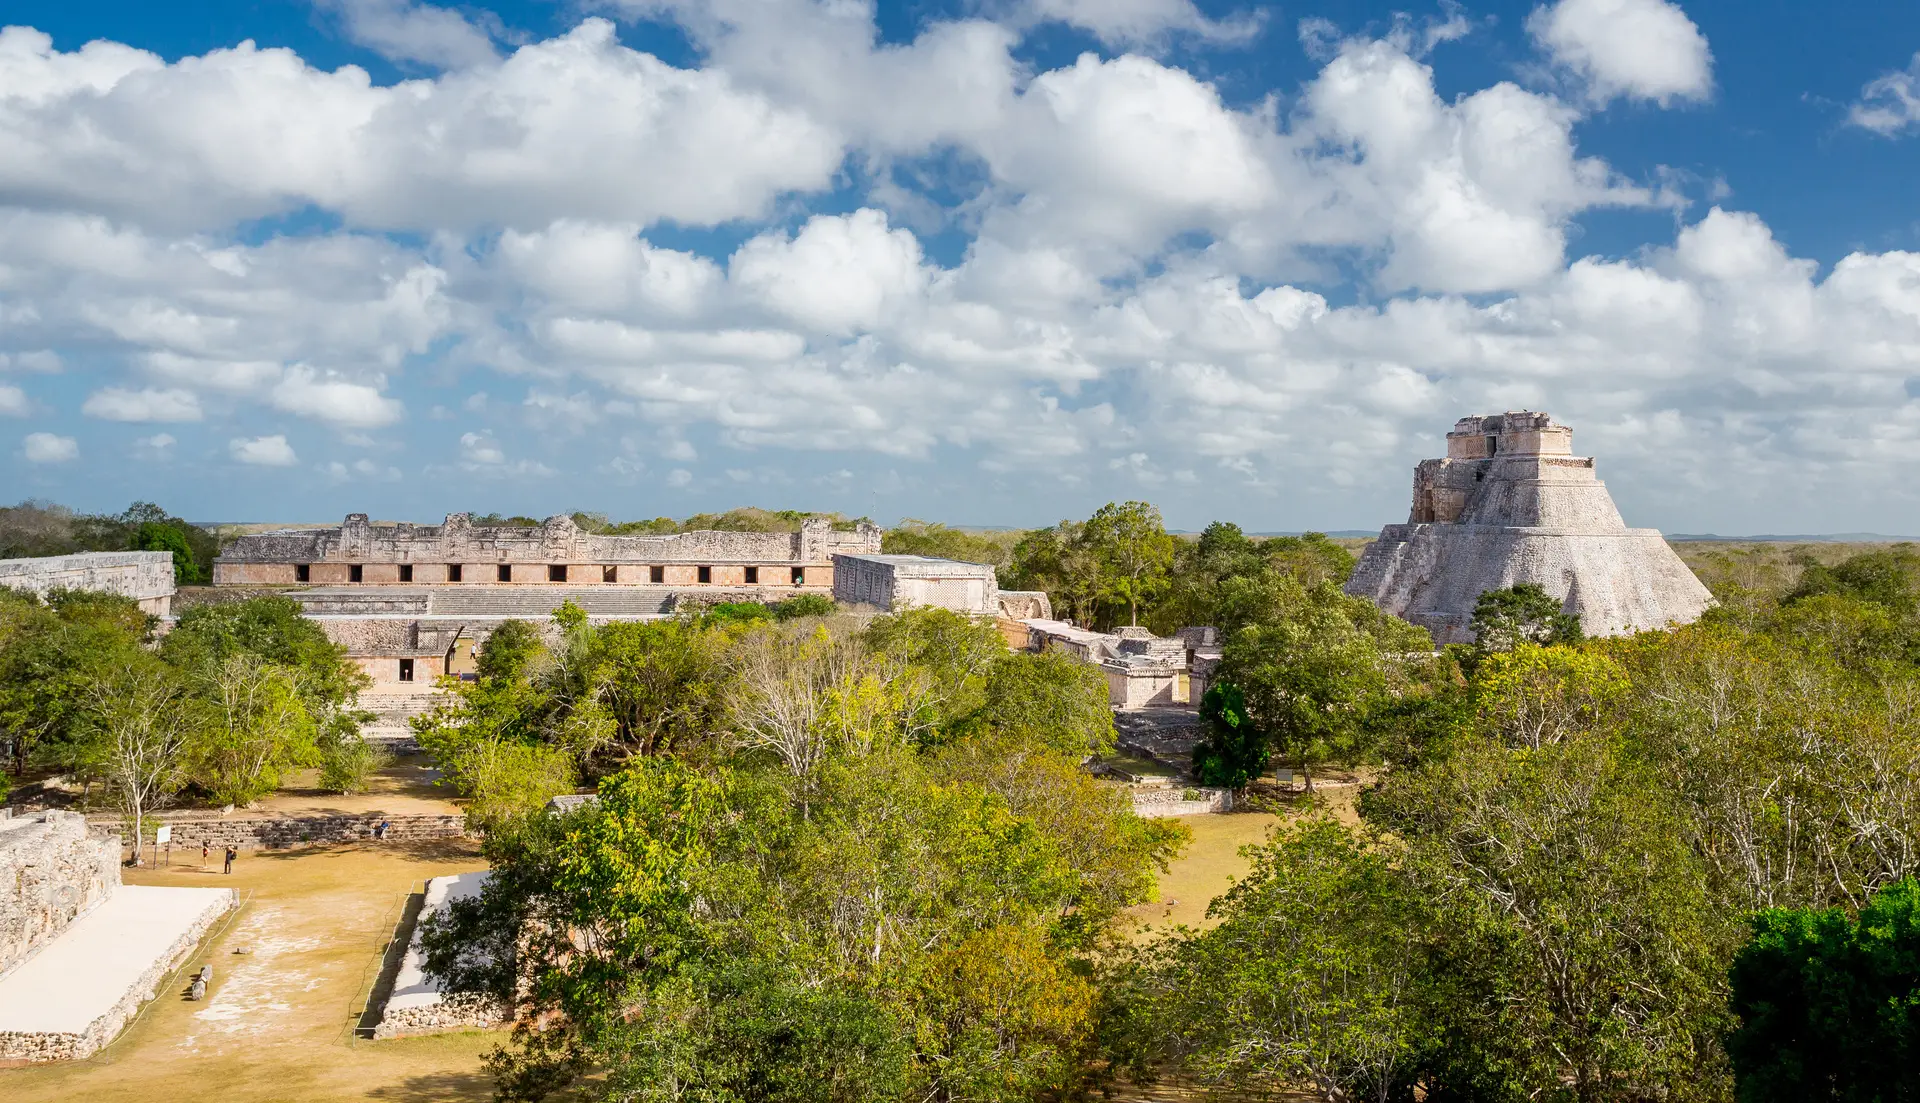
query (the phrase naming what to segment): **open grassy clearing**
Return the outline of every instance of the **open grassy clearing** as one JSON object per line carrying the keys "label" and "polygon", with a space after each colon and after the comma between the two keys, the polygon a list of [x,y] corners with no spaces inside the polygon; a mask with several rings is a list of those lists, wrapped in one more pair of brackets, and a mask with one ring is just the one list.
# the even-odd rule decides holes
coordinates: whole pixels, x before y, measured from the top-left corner
{"label": "open grassy clearing", "polygon": [[[311,1103],[355,1099],[422,1101],[489,1100],[493,1087],[478,1059],[504,1034],[482,1031],[374,1043],[354,1036],[360,1012],[407,896],[427,877],[485,867],[473,845],[456,841],[435,844],[367,846],[244,854],[230,877],[192,867],[126,872],[128,883],[233,887],[242,894],[243,905],[184,966],[178,984],[169,984],[122,1036],[94,1059],[69,1064],[0,1069],[0,1097],[14,1103],[84,1100],[88,1103],[142,1103],[216,1096],[230,1103]],[[215,982],[207,1002],[183,1000],[184,975],[206,961],[214,964]]]}

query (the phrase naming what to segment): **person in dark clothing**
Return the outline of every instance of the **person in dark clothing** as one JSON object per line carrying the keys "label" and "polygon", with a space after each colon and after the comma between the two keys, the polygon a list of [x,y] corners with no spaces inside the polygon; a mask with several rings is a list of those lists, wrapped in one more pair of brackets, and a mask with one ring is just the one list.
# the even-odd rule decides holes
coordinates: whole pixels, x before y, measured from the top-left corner
{"label": "person in dark clothing", "polygon": [[227,874],[231,873],[232,866],[234,861],[237,856],[237,849],[233,846],[229,845],[225,850],[225,862],[223,872]]}
{"label": "person in dark clothing", "polygon": [[375,827],[374,835],[377,841],[383,841],[390,825],[389,821],[384,820]]}

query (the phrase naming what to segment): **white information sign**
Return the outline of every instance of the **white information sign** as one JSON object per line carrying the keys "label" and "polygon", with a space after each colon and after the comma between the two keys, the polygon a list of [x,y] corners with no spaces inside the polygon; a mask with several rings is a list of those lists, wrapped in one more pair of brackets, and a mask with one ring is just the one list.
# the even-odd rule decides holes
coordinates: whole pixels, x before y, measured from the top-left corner
{"label": "white information sign", "polygon": [[171,829],[171,824],[159,826],[156,830],[154,842],[156,846],[170,843]]}

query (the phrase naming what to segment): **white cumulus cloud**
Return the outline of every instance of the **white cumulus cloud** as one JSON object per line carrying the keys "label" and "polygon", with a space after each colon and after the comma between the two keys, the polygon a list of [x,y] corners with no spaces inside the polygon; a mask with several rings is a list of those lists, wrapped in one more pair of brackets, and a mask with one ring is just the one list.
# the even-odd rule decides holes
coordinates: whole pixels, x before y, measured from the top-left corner
{"label": "white cumulus cloud", "polygon": [[30,412],[30,403],[25,393],[20,387],[9,384],[0,384],[0,416],[24,416]]}
{"label": "white cumulus cloud", "polygon": [[42,465],[70,462],[79,456],[79,448],[75,439],[46,432],[35,432],[27,435],[22,441],[24,458],[31,464]]}
{"label": "white cumulus cloud", "polygon": [[1678,5],[1667,0],[1560,0],[1550,6],[1536,9],[1527,22],[1530,32],[1555,63],[1585,82],[1590,98],[1599,104],[1620,97],[1652,101],[1666,107],[1676,100],[1703,100],[1712,93],[1712,57],[1706,37]]}
{"label": "white cumulus cloud", "polygon": [[203,414],[197,397],[188,390],[145,388],[137,391],[118,387],[107,387],[92,393],[82,405],[82,414],[106,420],[128,422],[189,422],[201,420]]}
{"label": "white cumulus cloud", "polygon": [[254,438],[234,438],[229,443],[230,456],[239,463],[258,466],[281,467],[291,466],[299,462],[295,453],[282,433]]}

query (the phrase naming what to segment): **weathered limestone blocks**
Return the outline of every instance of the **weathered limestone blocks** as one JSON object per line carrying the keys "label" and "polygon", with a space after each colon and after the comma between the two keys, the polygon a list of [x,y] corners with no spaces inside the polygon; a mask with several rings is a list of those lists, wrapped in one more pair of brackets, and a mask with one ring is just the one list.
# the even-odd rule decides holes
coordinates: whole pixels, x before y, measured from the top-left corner
{"label": "weathered limestone blocks", "polygon": [[[15,992],[14,988],[32,988],[49,997],[44,985],[58,982],[64,989],[38,1007],[0,1006],[0,1061],[42,1062],[86,1059],[119,1035],[146,1002],[158,995],[159,986],[229,910],[237,905],[237,894],[225,889],[191,889],[127,886],[119,888],[109,903],[72,927],[73,935],[89,945],[72,947],[60,962],[37,961],[49,977],[27,977],[23,968],[0,992],[0,1002],[25,1004],[34,992]],[[129,948],[137,960],[132,969],[109,958],[127,956]],[[48,1029],[24,1028],[43,1011]],[[47,952],[50,957],[64,949],[57,944]],[[83,930],[82,926],[101,926],[104,930]],[[133,945],[143,940],[154,945]]]}
{"label": "weathered limestone blocks", "polygon": [[0,976],[57,937],[69,924],[107,898],[120,885],[119,840],[90,836],[87,818],[77,813],[53,811],[27,816],[0,816]]}
{"label": "weathered limestone blocks", "polygon": [[[196,849],[203,844],[219,852],[229,845],[241,850],[272,849],[372,841],[378,824],[388,822],[385,841],[402,842],[463,837],[466,833],[465,817],[458,815],[413,814],[388,816],[377,813],[364,814],[268,818],[163,816],[150,822],[171,824],[175,851]],[[115,817],[92,817],[89,824],[96,833],[124,833],[128,826]]]}
{"label": "weathered limestone blocks", "polygon": [[1431,630],[1437,644],[1472,641],[1471,614],[1482,592],[1535,582],[1578,617],[1588,635],[1616,635],[1693,621],[1711,604],[1711,597],[1655,529],[1628,529],[1589,458],[1571,456],[1571,430],[1539,412],[1462,418],[1448,437],[1448,457],[1422,462],[1416,469],[1412,510],[1407,524],[1387,526],[1363,554],[1345,591],[1372,599],[1385,611]]}
{"label": "weathered limestone blocks", "polygon": [[0,560],[0,586],[43,594],[55,589],[84,590],[110,593],[135,599],[146,613],[167,617],[176,588],[172,553],[161,551],[129,551],[82,553],[52,557]]}
{"label": "weathered limestone blocks", "polygon": [[471,993],[442,993],[438,982],[426,976],[422,934],[429,918],[444,911],[453,901],[475,897],[481,892],[490,874],[482,871],[434,878],[427,882],[423,904],[414,924],[395,982],[374,1032],[376,1040],[442,1030],[482,1028],[509,1021],[511,1008],[499,1001]]}

